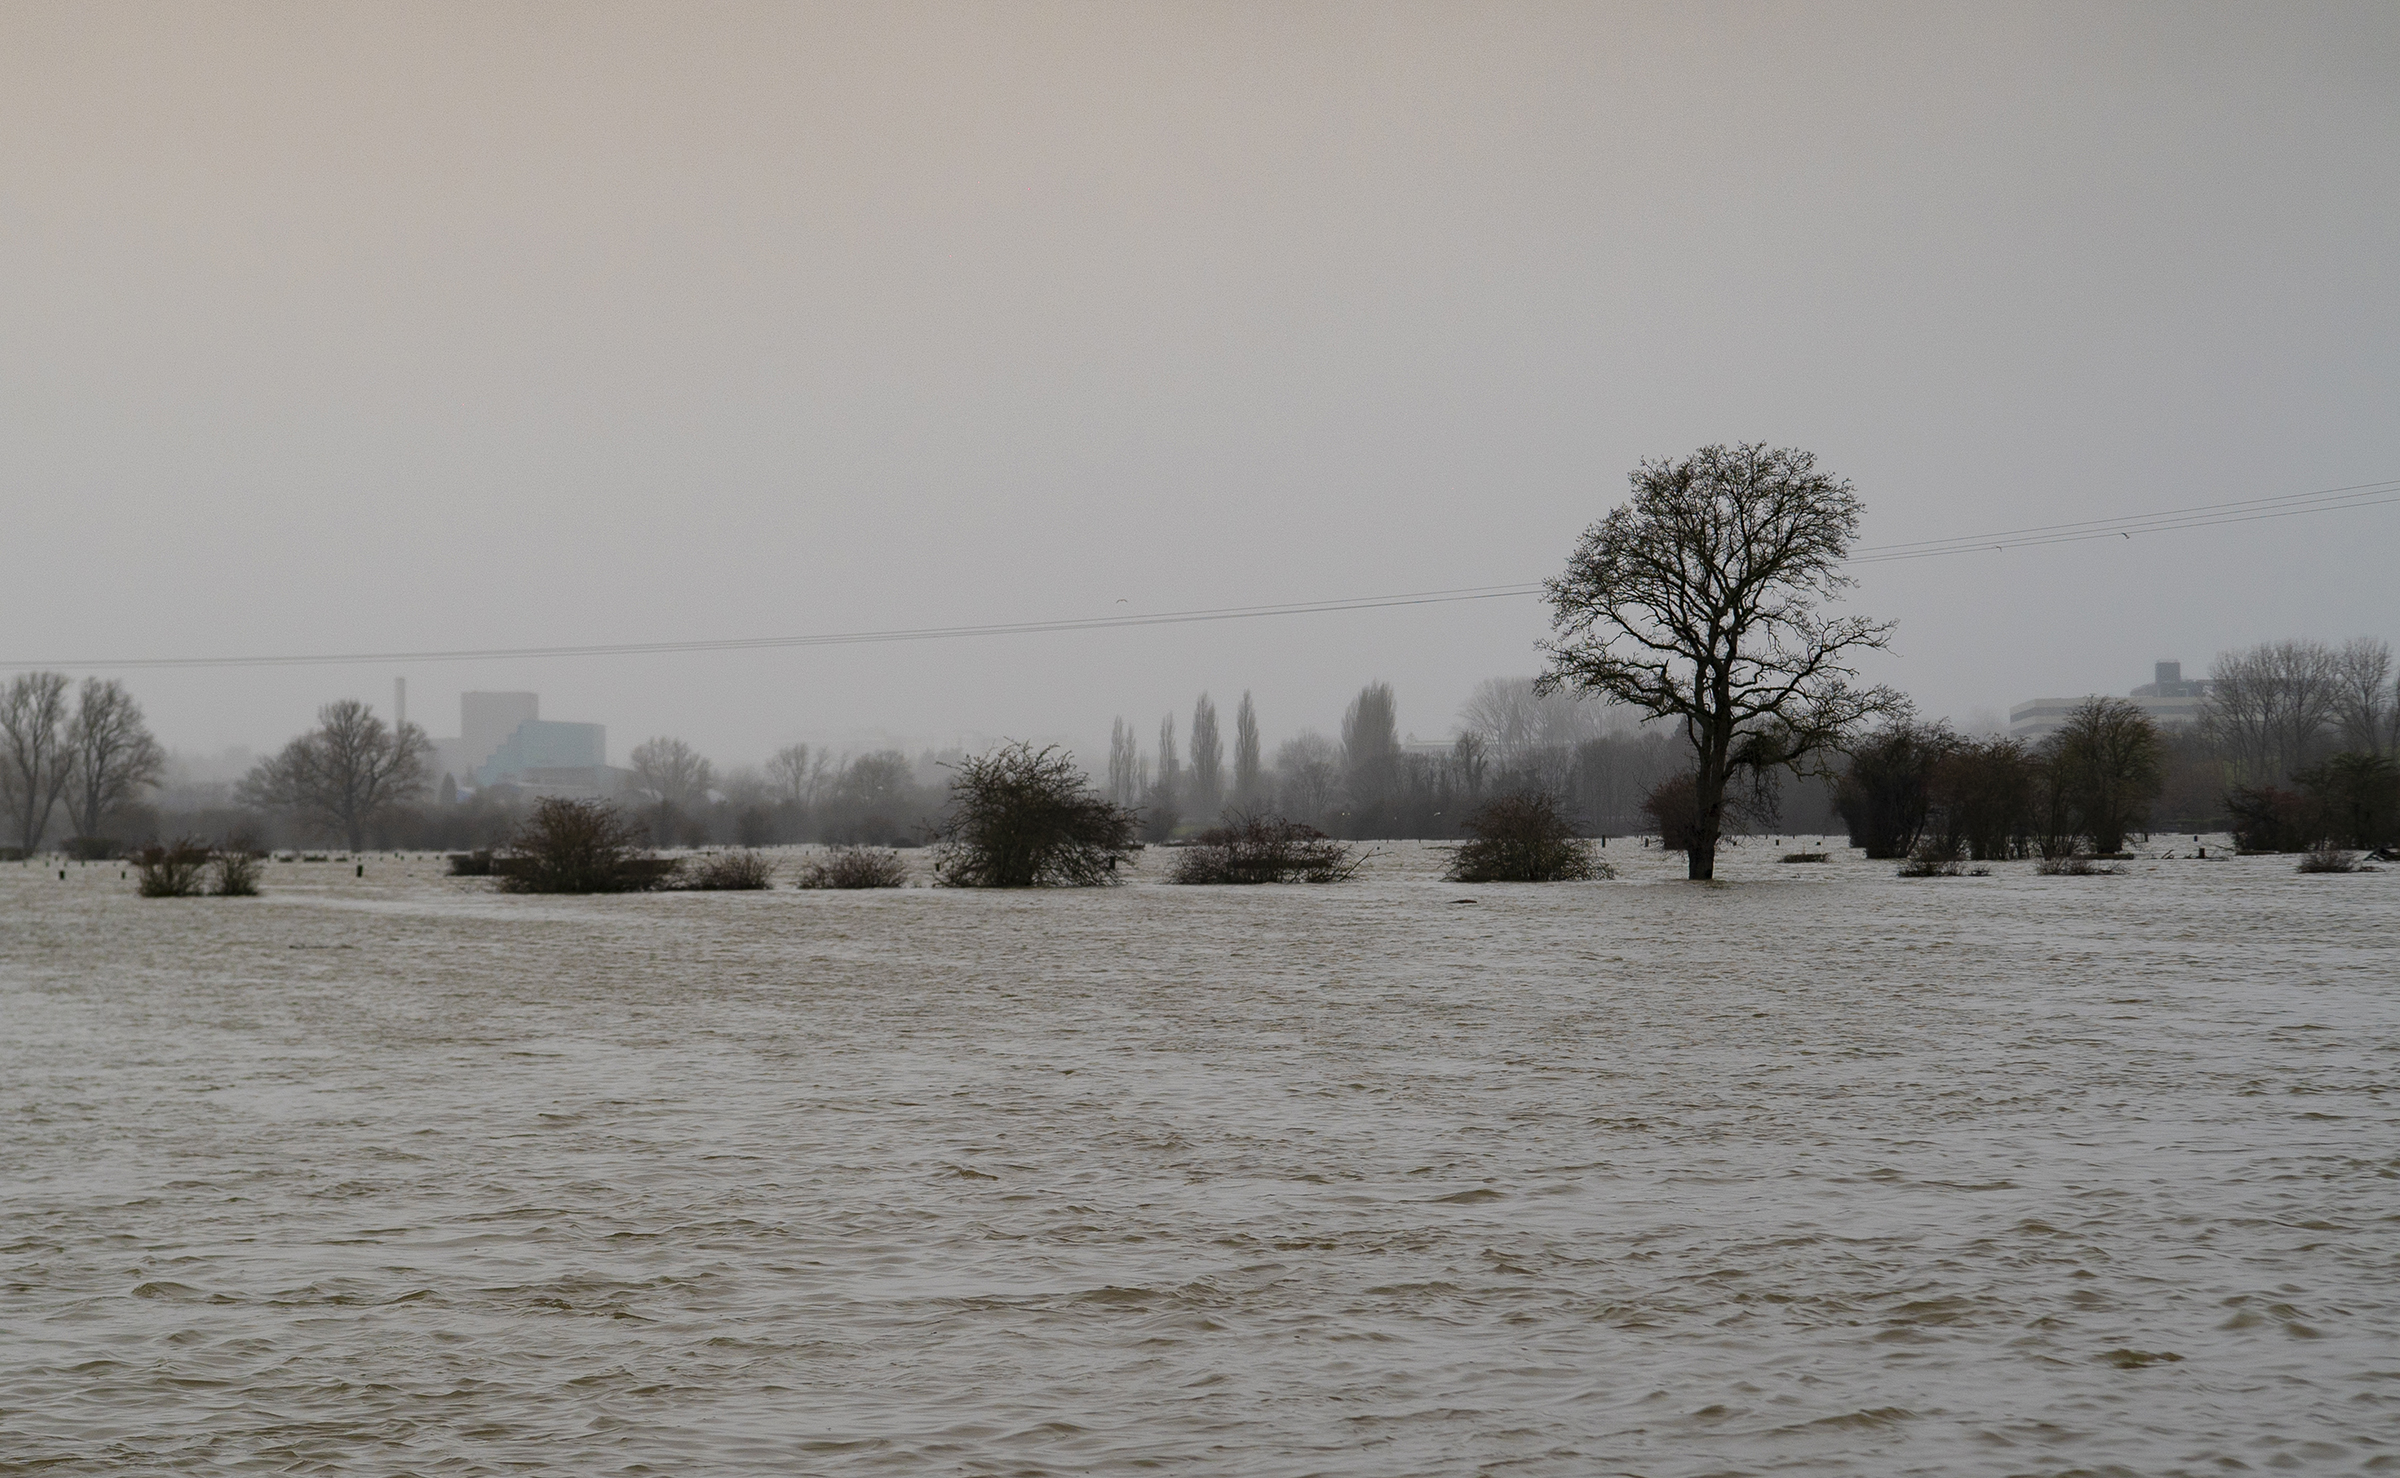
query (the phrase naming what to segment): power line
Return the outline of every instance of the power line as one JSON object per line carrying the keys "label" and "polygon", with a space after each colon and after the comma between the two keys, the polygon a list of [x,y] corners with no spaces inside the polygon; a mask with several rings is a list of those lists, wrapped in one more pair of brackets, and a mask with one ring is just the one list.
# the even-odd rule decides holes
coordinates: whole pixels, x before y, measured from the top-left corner
{"label": "power line", "polygon": [[1855,565],[1982,551],[2202,527],[2387,505],[2400,499],[2400,481],[2383,481],[2288,495],[2242,500],[2134,515],[2031,527],[1985,535],[1960,536],[1862,547],[1850,559]]}
{"label": "power line", "polygon": [[1458,588],[1380,596],[1082,618],[969,624],[781,636],[548,646],[227,657],[147,658],[0,664],[11,667],[53,667],[106,670],[366,664],[668,654],[906,642],[984,636],[1106,630],[1522,597],[1540,592],[1536,583]]}
{"label": "power line", "polygon": [[[1435,589],[1386,595],[1049,620],[978,623],[781,636],[407,651],[97,659],[80,661],[0,662],[0,669],[136,670],[381,664],[654,655],[914,642],[991,636],[1066,633],[1307,615],[1527,597],[1543,592],[1542,582]],[[1878,564],[2228,525],[2400,504],[2400,479],[2109,518],[2045,525],[1990,534],[1864,546],[1845,562],[1852,565]]]}

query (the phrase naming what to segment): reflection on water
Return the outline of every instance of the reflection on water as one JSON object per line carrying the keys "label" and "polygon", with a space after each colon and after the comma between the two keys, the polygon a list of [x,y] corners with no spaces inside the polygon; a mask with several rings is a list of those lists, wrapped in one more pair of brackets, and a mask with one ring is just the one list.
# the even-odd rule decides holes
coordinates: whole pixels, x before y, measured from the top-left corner
{"label": "reflection on water", "polygon": [[1441,884],[1436,854],[1402,845],[1345,887],[987,896],[933,891],[506,900],[416,863],[271,866],[263,900],[138,901],[112,868],[0,875],[0,1472],[1069,1473],[1157,1464],[1213,1473],[2161,1472],[2400,1465],[2399,875],[2299,878],[2284,859],[2142,862],[2131,877],[1896,881],[1885,864],[1780,867],[1749,849],[1716,889],[1671,883],[1668,860],[1612,847],[1626,881],[1527,889]]}

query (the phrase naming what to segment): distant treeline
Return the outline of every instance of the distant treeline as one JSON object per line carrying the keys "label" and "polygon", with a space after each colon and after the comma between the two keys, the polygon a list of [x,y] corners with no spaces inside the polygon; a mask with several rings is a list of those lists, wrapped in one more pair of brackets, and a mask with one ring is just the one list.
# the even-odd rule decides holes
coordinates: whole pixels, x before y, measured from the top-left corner
{"label": "distant treeline", "polygon": [[[2337,648],[2294,640],[2223,654],[2214,663],[2196,726],[2132,725],[2145,736],[2104,776],[2064,750],[1907,721],[1857,735],[1824,775],[1784,775],[1742,799],[1736,829],[1808,835],[1847,830],[1854,844],[1894,856],[1930,835],[1980,857],[2048,849],[2067,831],[2103,839],[2122,830],[2238,831],[2248,846],[2293,847],[2336,836],[2380,846],[2400,809],[2400,703],[2388,644],[2362,639]],[[1693,754],[1680,729],[1604,703],[1537,693],[1531,677],[1480,683],[1439,742],[1404,741],[1393,687],[1369,682],[1349,701],[1335,736],[1307,730],[1266,750],[1253,697],[1243,693],[1227,726],[1209,694],[1160,720],[1150,739],[1119,718],[1104,765],[1085,765],[1108,800],[1138,810],[1146,840],[1185,838],[1235,817],[1284,817],[1342,839],[1458,838],[1468,817],[1495,796],[1540,793],[1586,836],[1661,835],[1675,826],[1675,786],[1688,783]],[[217,795],[160,792],[164,754],[122,683],[29,672],[0,688],[0,848],[21,854],[47,845],[99,855],[150,842],[194,837],[222,845],[471,850],[504,845],[538,795],[504,783],[469,792],[427,772],[431,746],[413,724],[394,728],[357,701],[328,704],[315,727]],[[915,844],[941,825],[959,752],[846,753],[792,744],[758,767],[723,771],[683,740],[660,735],[631,752],[631,789],[611,799],[658,845]]]}

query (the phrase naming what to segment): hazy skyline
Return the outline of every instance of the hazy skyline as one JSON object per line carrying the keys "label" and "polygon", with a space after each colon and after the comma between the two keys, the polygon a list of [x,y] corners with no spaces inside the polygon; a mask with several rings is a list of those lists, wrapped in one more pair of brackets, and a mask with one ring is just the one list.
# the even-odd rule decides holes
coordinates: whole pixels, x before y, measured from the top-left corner
{"label": "hazy skyline", "polygon": [[[0,489],[10,514],[4,661],[650,641],[1092,616],[1535,580],[1551,575],[1639,460],[1735,439],[1805,446],[1860,490],[1874,544],[2400,479],[2400,12],[2388,6],[1926,7],[74,7],[0,11]],[[606,722],[612,760],[662,730],[737,764],[792,738],[852,732],[1073,736],[1254,690],[1269,739],[1333,725],[1361,682],[1392,681],[1405,729],[1439,734],[1476,680],[1534,670],[1545,608],[1517,600],[1073,635],[637,658],[125,673],[165,742],[184,751],[276,746],[337,695],[387,704],[404,674],[413,718],[449,733],[460,689],[536,689],[546,715]],[[2400,507],[1863,569],[1855,607],[1900,623],[1876,676],[1959,718],[2040,694],[2128,690],[2151,666],[2282,636],[2400,635],[2388,581]]]}

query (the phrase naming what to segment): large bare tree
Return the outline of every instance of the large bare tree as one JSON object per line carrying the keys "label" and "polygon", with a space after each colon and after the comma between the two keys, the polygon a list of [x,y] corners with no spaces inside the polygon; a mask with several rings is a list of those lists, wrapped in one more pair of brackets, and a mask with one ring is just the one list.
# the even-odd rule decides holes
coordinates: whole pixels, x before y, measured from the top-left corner
{"label": "large bare tree", "polygon": [[72,775],[67,739],[69,678],[59,672],[28,672],[13,678],[0,693],[0,802],[4,802],[16,845],[28,854],[39,845],[54,810]]}
{"label": "large bare tree", "polygon": [[159,779],[166,755],[148,729],[141,708],[120,681],[94,678],[84,680],[66,734],[70,773],[67,795],[69,813],[79,837],[98,838],[105,817]]}
{"label": "large bare tree", "polygon": [[380,814],[424,793],[431,746],[421,728],[411,723],[388,727],[366,703],[345,699],[320,708],[317,728],[292,740],[279,754],[258,764],[239,785],[236,796],[247,804],[293,813],[339,832],[353,852],[363,847],[366,825]]}
{"label": "large bare tree", "polygon": [[1632,498],[1587,530],[1563,573],[1547,582],[1554,632],[1540,689],[1599,695],[1681,723],[1694,751],[1696,829],[1687,857],[1690,879],[1711,879],[1732,781],[1745,771],[1757,776],[1835,747],[1866,718],[1903,712],[1905,700],[1888,688],[1856,686],[1855,654],[1887,645],[1890,624],[1821,613],[1820,605],[1854,583],[1839,572],[1856,533],[1861,505],[1850,484],[1820,472],[1804,450],[1748,445],[1704,447],[1685,459],[1645,461],[1631,474]]}

